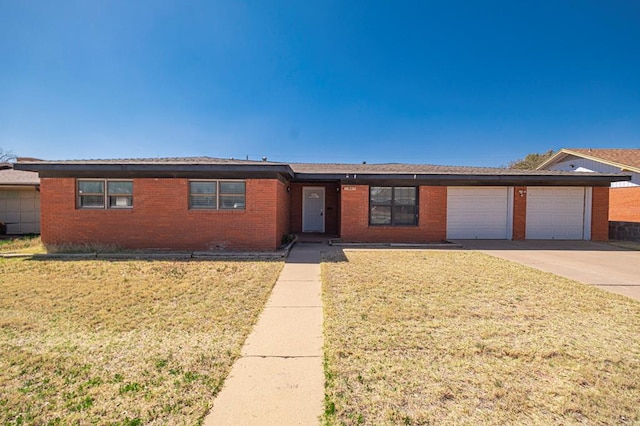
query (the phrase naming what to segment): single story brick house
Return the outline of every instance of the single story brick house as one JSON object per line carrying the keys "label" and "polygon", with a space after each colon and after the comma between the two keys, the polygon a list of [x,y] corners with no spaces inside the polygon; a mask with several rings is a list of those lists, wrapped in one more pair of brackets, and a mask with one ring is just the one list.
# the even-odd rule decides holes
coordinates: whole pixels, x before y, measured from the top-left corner
{"label": "single story brick house", "polygon": [[47,244],[76,243],[116,244],[124,247],[198,250],[243,249],[271,250],[279,247],[283,234],[308,232],[338,236],[347,242],[425,243],[454,239],[566,239],[607,240],[608,230],[609,187],[611,182],[630,180],[630,175],[555,171],[524,171],[507,169],[403,164],[303,164],[196,157],[116,160],[18,161],[16,169],[37,171],[40,177],[42,212],[42,240]]}
{"label": "single story brick house", "polygon": [[14,170],[12,163],[0,163],[0,233],[12,235],[40,233],[40,198],[38,173],[28,171]]}
{"label": "single story brick house", "polygon": [[583,149],[561,149],[538,167],[538,170],[567,171],[608,173],[617,173],[622,172],[631,174],[631,179],[627,181],[614,181],[611,185],[609,211],[609,221],[640,222],[640,149]]}

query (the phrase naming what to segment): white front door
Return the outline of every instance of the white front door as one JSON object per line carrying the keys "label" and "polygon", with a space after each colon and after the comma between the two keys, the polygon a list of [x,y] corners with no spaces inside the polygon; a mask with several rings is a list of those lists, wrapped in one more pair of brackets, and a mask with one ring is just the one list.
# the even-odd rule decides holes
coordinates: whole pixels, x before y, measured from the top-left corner
{"label": "white front door", "polygon": [[325,229],[324,213],[325,203],[325,187],[303,187],[303,223],[302,232],[318,232],[323,233]]}

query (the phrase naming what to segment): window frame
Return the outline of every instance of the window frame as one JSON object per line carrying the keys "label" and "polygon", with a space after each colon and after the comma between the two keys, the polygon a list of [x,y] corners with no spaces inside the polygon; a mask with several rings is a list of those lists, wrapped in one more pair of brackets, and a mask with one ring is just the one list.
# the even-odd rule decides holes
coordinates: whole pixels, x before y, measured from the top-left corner
{"label": "window frame", "polygon": [[[205,211],[246,211],[246,180],[242,179],[189,179],[188,184],[188,210]],[[192,200],[193,195],[191,184],[195,182],[215,183],[215,207],[194,207]],[[227,183],[225,182],[238,183],[242,183],[244,186],[244,193],[224,193],[222,199],[225,196],[238,196],[242,195],[244,198],[243,208],[235,208],[221,207],[221,196],[220,189],[221,183]],[[199,196],[203,194],[195,194]]]}
{"label": "window frame", "polygon": [[[368,214],[368,223],[370,227],[419,227],[419,186],[393,185],[369,185],[369,195],[368,199],[369,203]],[[394,211],[396,206],[414,206],[415,212],[414,223],[410,224],[402,223],[400,224],[394,223]],[[396,188],[413,188],[415,191],[415,204],[396,204],[395,196]],[[372,195],[372,188],[391,188],[391,196],[389,204],[380,204],[372,205],[371,199]],[[383,207],[388,207],[390,210],[390,223],[386,223],[382,224],[378,223],[372,223],[372,207],[376,206]]]}
{"label": "window frame", "polygon": [[[78,178],[76,181],[76,209],[81,210],[103,210],[108,209],[112,210],[131,209],[133,208],[133,186],[134,182],[133,179],[118,179],[96,178]],[[110,206],[109,199],[110,195],[109,190],[109,182],[131,182],[131,195],[124,194],[120,194],[121,197],[127,197],[131,199],[131,205],[125,206]],[[80,194],[80,182],[101,182],[103,185],[103,191],[100,193],[96,193]],[[81,201],[83,196],[101,196],[103,201],[102,206],[83,206]]]}
{"label": "window frame", "polygon": [[[105,203],[106,208],[111,209],[133,209],[133,180],[127,179],[106,179],[105,186],[105,197],[106,205]],[[131,182],[131,191],[130,195],[124,194],[118,194],[112,195],[109,191],[109,182]],[[122,206],[116,206],[118,205],[110,206],[110,197],[126,197],[130,199],[130,205]]]}
{"label": "window frame", "polygon": [[[217,180],[207,179],[201,179],[195,180],[188,180],[188,210],[218,210],[218,185]],[[192,191],[192,183],[215,183],[215,194],[194,194]],[[192,202],[192,197],[209,197],[213,196],[215,203],[215,207],[198,206],[194,206]]]}

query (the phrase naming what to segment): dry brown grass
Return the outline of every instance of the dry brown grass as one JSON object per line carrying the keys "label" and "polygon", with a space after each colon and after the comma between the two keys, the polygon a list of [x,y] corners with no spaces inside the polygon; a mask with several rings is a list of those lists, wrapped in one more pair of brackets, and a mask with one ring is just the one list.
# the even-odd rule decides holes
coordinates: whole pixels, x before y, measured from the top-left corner
{"label": "dry brown grass", "polygon": [[0,239],[0,253],[24,253],[29,254],[42,253],[46,252],[39,236],[20,236],[16,237],[6,238]]}
{"label": "dry brown grass", "polygon": [[326,424],[389,424],[640,424],[640,303],[575,282],[479,253],[464,251],[346,251],[348,261],[323,263],[326,363]]}
{"label": "dry brown grass", "polygon": [[282,262],[140,261],[45,261],[0,259],[0,419],[0,424],[116,424],[127,425],[150,424],[196,424],[202,421],[266,300],[282,266]]}

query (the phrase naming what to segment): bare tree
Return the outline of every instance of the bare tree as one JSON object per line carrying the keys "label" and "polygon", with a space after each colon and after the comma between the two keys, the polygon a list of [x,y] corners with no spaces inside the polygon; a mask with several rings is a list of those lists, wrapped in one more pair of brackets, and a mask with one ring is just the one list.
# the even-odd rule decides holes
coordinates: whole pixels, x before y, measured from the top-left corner
{"label": "bare tree", "polygon": [[530,170],[535,170],[537,166],[541,164],[553,155],[555,151],[551,149],[543,153],[531,153],[522,159],[516,160],[509,163],[507,167],[511,169]]}
{"label": "bare tree", "polygon": [[6,150],[1,147],[0,148],[0,163],[6,163],[12,161],[16,159],[14,152],[10,150]]}

